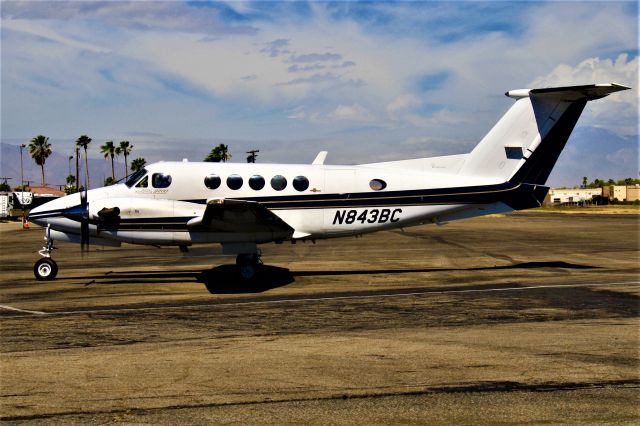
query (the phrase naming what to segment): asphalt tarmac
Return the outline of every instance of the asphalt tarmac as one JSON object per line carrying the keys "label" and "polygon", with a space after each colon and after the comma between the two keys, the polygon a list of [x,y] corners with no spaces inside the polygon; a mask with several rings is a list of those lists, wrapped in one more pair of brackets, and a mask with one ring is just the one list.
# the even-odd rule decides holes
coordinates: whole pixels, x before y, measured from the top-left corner
{"label": "asphalt tarmac", "polygon": [[83,258],[77,245],[60,244],[53,256],[61,269],[54,282],[36,282],[32,270],[44,233],[38,226],[24,232],[17,223],[0,223],[0,420],[7,424],[114,423],[155,424],[206,423],[276,424],[376,424],[419,423],[496,424],[503,423],[640,424],[639,215],[569,215],[518,213],[372,234],[357,238],[263,246],[264,272],[251,287],[235,281],[233,258],[221,256],[219,247],[199,247],[183,254],[176,248],[137,247],[96,248]]}

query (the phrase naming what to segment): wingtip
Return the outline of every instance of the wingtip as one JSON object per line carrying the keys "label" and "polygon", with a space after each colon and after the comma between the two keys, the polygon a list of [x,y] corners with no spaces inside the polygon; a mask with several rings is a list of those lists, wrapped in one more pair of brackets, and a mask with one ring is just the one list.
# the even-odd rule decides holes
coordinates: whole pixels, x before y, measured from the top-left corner
{"label": "wingtip", "polygon": [[600,87],[609,87],[618,91],[628,90],[632,89],[631,87],[620,84],[613,82],[609,83],[599,84],[594,85]]}

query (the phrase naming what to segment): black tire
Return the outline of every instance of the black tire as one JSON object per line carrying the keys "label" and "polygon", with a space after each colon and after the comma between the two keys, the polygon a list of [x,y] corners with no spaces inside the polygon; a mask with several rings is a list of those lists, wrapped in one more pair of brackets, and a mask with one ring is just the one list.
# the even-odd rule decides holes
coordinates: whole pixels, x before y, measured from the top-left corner
{"label": "black tire", "polygon": [[53,280],[57,276],[58,268],[57,263],[53,259],[49,258],[42,258],[35,263],[34,268],[34,274],[37,280],[42,281],[48,281]]}
{"label": "black tire", "polygon": [[256,275],[257,270],[257,266],[251,263],[244,263],[246,264],[242,264],[238,265],[238,270],[240,277],[243,281],[249,282],[253,280]]}
{"label": "black tire", "polygon": [[252,281],[255,277],[258,271],[258,268],[260,264],[259,257],[257,254],[239,254],[236,259],[236,263],[238,270],[239,276],[243,281],[248,282]]}

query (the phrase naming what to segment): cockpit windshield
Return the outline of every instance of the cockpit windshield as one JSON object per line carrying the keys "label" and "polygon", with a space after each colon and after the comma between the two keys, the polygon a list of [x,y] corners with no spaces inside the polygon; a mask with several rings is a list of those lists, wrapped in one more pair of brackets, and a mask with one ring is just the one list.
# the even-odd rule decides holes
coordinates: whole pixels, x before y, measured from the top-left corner
{"label": "cockpit windshield", "polygon": [[147,173],[147,170],[143,168],[143,169],[140,170],[132,174],[125,182],[126,186],[130,188]]}

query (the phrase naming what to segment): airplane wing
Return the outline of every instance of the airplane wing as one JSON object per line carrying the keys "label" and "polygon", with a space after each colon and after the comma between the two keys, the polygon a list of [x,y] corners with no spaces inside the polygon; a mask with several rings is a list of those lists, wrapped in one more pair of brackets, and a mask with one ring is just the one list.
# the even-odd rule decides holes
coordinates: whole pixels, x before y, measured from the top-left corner
{"label": "airplane wing", "polygon": [[190,227],[202,226],[218,232],[253,233],[267,232],[282,235],[290,236],[294,233],[294,229],[281,219],[269,210],[258,203],[247,201],[227,199],[210,199],[203,214],[190,220],[187,224]]}

